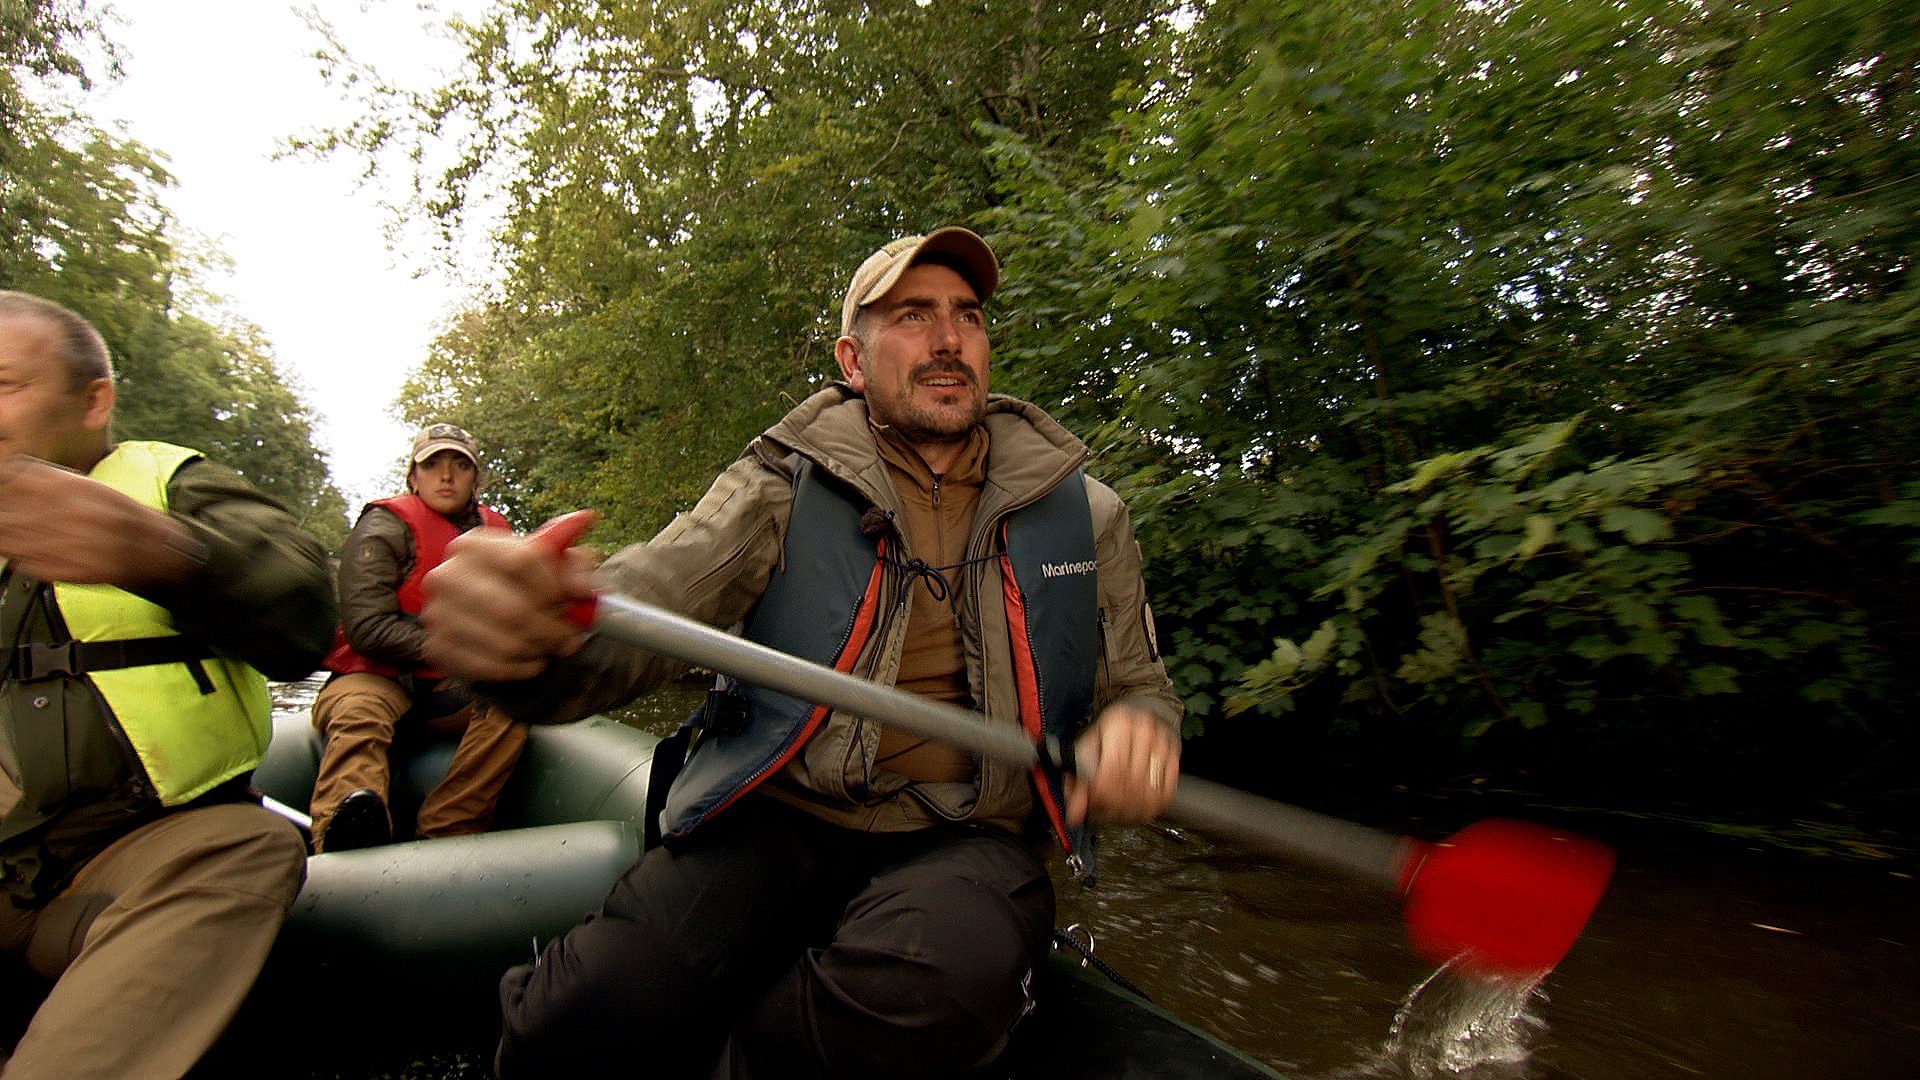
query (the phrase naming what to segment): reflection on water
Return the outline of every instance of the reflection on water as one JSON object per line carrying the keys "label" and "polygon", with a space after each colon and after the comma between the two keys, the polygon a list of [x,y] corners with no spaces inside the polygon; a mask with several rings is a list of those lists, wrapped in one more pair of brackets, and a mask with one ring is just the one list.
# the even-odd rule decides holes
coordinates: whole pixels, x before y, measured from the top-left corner
{"label": "reflection on water", "polygon": [[[1435,973],[1405,948],[1399,908],[1393,898],[1317,868],[1239,852],[1181,830],[1143,826],[1103,830],[1097,887],[1058,881],[1061,925],[1084,924],[1094,935],[1098,956],[1161,1006],[1297,1080],[1629,1080],[1677,1078],[1904,1080],[1920,1071],[1920,886],[1905,867],[1802,859],[1789,861],[1742,849],[1619,836],[1620,869],[1586,933],[1559,968],[1534,985],[1485,988]],[[621,719],[663,735],[702,698],[705,687],[688,683],[652,695]],[[377,1074],[417,1079],[485,1075],[484,1057],[468,1055]],[[275,685],[276,708],[305,716],[318,683]],[[1435,839],[1449,831],[1422,824],[1407,829]]]}
{"label": "reflection on water", "polygon": [[305,680],[294,682],[269,682],[269,692],[274,712],[278,716],[291,715],[305,719],[310,717],[310,711],[315,696],[326,680],[324,672],[319,672]]}

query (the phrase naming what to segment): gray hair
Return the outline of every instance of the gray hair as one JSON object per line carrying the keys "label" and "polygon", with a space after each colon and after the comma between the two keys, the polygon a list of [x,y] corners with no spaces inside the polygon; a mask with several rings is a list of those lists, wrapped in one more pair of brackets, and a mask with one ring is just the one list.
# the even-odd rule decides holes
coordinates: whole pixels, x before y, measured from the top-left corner
{"label": "gray hair", "polygon": [[77,390],[96,379],[112,379],[112,369],[106,344],[97,330],[81,316],[61,304],[24,292],[0,290],[0,316],[35,318],[49,324],[56,334],[60,357],[67,364],[70,389]]}

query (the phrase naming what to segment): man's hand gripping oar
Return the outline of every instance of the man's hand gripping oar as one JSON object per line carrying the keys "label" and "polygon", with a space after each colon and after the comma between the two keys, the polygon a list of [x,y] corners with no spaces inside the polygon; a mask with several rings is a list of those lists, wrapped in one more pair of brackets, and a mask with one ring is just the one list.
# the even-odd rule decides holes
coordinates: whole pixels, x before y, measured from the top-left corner
{"label": "man's hand gripping oar", "polygon": [[571,655],[583,647],[594,598],[591,554],[573,545],[598,521],[596,511],[581,510],[554,518],[529,539],[499,529],[473,529],[449,544],[447,560],[428,574],[422,621],[430,631],[424,652],[427,665],[476,682],[507,682],[531,678],[543,672],[552,658]]}

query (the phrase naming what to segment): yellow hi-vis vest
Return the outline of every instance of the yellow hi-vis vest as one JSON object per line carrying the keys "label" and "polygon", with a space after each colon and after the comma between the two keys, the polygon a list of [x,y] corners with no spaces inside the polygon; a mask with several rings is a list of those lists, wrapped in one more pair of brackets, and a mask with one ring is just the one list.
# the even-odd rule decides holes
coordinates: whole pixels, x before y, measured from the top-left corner
{"label": "yellow hi-vis vest", "polygon": [[[271,736],[271,706],[265,676],[239,661],[210,657],[198,661],[165,663],[92,671],[85,676],[102,696],[139,759],[163,806],[181,805],[256,767]],[[56,608],[76,642],[139,639],[178,634],[166,609],[114,586],[59,583],[54,586]],[[154,510],[168,510],[167,484],[179,467],[201,454],[162,442],[121,442],[88,475]],[[204,693],[200,673],[212,690]]]}

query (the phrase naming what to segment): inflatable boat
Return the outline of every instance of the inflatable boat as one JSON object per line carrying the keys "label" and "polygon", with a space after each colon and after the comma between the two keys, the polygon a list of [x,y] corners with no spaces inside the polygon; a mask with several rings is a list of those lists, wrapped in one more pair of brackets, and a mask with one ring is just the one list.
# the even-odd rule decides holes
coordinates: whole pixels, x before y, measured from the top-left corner
{"label": "inflatable boat", "polygon": [[[316,855],[308,860],[308,878],[258,986],[218,1058],[229,1062],[283,1050],[297,1039],[308,1059],[335,1067],[393,1047],[416,1064],[449,1047],[483,1055],[497,1026],[496,986],[500,975],[597,909],[614,881],[643,851],[646,795],[657,737],[606,718],[536,728],[497,812],[493,833]],[[1040,976],[1035,1013],[1023,1022],[1007,1055],[988,1075],[1000,1080],[1249,1080],[1280,1075],[1124,989],[1070,949],[1059,949]],[[319,761],[320,739],[303,717],[282,716],[255,782],[268,798],[299,811],[307,807]],[[444,774],[453,746],[436,743],[398,750],[392,803],[399,821]],[[647,1031],[645,1017],[635,1017],[636,1065],[644,1061],[644,1040],[673,1034]]]}

